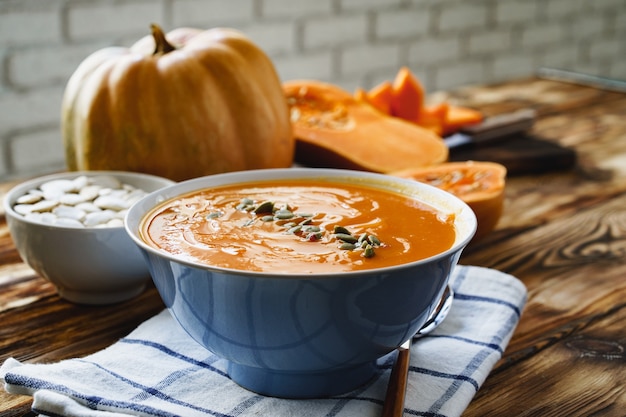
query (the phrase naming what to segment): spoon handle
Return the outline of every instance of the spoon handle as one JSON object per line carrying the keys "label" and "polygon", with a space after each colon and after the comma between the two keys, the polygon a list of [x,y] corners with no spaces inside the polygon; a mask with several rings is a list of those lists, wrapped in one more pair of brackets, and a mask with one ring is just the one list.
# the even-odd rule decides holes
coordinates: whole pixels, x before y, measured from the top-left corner
{"label": "spoon handle", "polygon": [[410,358],[410,339],[398,348],[398,354],[391,373],[383,408],[382,417],[401,417],[403,414],[406,389],[407,384]]}

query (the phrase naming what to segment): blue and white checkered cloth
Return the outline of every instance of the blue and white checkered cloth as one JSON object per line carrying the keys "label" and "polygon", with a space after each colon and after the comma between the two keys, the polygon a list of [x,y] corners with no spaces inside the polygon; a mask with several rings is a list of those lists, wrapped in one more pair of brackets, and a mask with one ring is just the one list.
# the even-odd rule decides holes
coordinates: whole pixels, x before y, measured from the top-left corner
{"label": "blue and white checkered cloth", "polygon": [[[225,361],[208,352],[193,341],[175,322],[166,310],[145,322],[127,336],[106,349],[83,358],[70,359],[50,364],[23,364],[12,358],[5,360],[0,369],[8,393],[33,395],[33,411],[50,416],[86,417],[145,416],[209,416],[224,417],[247,416],[309,416],[363,417],[380,415],[395,352],[379,360],[380,373],[371,381],[355,391],[333,398],[310,400],[289,400],[262,396],[241,388],[227,377]],[[460,416],[503,353],[520,318],[527,296],[526,288],[517,278],[495,270],[470,266],[458,266],[451,281],[455,296],[447,318],[434,332],[413,343],[404,415],[443,417]]]}

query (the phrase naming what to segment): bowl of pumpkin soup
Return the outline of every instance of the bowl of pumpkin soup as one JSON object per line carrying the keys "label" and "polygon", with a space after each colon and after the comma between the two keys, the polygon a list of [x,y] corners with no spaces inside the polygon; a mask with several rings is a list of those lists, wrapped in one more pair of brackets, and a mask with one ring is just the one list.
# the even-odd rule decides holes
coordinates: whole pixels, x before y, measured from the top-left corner
{"label": "bowl of pumpkin soup", "polygon": [[426,184],[376,173],[330,169],[291,168],[245,171],[208,176],[180,182],[147,195],[132,206],[125,218],[126,231],[145,257],[158,292],[177,323],[198,343],[224,360],[229,378],[245,388],[264,395],[287,398],[320,398],[349,392],[370,381],[378,372],[377,362],[421,329],[437,305],[462,252],[476,231],[476,219],[471,209],[457,197]]}

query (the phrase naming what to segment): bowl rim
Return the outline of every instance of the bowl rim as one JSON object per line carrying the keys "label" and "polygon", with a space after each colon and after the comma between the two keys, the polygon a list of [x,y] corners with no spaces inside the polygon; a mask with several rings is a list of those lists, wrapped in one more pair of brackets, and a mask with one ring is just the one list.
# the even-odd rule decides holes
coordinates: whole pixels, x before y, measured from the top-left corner
{"label": "bowl rim", "polygon": [[[128,211],[124,219],[124,226],[131,239],[143,250],[153,255],[193,268],[234,275],[286,279],[348,277],[387,273],[429,263],[462,252],[477,232],[477,219],[470,206],[458,197],[434,186],[412,180],[374,172],[329,168],[292,167],[286,168],[261,169],[223,173],[194,178],[176,183],[150,193],[135,203]],[[145,216],[159,205],[171,199],[213,186],[204,182],[218,183],[222,185],[277,179],[290,172],[294,178],[369,179],[368,185],[374,183],[397,184],[403,189],[423,189],[450,202],[459,208],[458,213],[466,217],[469,222],[467,236],[457,241],[448,249],[435,255],[414,261],[390,266],[354,271],[344,271],[317,273],[275,273],[260,271],[250,271],[209,265],[180,258],[164,250],[159,250],[148,244],[139,236],[139,228]],[[141,207],[152,201],[145,210]]]}
{"label": "bowl rim", "polygon": [[[53,173],[27,179],[14,185],[2,197],[2,204],[6,217],[32,225],[55,230],[65,230],[84,233],[95,230],[103,231],[106,230],[123,230],[125,225],[101,228],[91,227],[86,227],[82,228],[49,224],[36,221],[27,218],[14,210],[15,200],[29,190],[35,188],[45,182],[60,179],[72,179],[81,176],[94,176],[107,175],[122,179],[119,177],[133,178],[160,181],[164,182],[164,187],[175,185],[176,182],[167,178],[141,172],[114,170],[81,170],[79,171],[68,171]],[[149,192],[150,193],[159,190],[154,190]]]}

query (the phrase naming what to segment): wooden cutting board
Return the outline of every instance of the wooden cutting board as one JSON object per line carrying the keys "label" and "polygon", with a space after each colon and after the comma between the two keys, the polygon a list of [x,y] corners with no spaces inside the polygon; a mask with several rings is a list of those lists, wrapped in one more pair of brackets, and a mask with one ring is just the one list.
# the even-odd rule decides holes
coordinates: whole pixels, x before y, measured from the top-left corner
{"label": "wooden cutting board", "polygon": [[476,145],[468,145],[450,150],[450,161],[462,161],[469,160],[498,162],[507,168],[509,176],[535,174],[572,169],[576,164],[577,156],[575,151],[551,141],[524,133],[517,133],[486,144]]}

